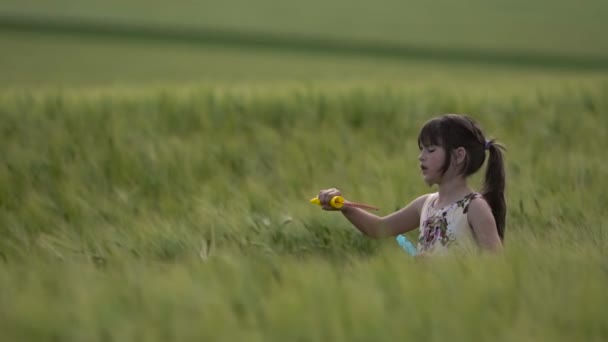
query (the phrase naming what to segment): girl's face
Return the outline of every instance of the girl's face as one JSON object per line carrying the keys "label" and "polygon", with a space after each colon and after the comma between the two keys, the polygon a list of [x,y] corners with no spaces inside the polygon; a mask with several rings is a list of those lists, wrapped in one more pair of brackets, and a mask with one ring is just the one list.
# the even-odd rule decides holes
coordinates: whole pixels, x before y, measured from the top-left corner
{"label": "girl's face", "polygon": [[420,165],[421,170],[424,180],[428,185],[439,184],[443,176],[441,170],[445,160],[446,152],[444,148],[439,146],[433,145],[423,146],[422,147],[420,154],[418,158]]}

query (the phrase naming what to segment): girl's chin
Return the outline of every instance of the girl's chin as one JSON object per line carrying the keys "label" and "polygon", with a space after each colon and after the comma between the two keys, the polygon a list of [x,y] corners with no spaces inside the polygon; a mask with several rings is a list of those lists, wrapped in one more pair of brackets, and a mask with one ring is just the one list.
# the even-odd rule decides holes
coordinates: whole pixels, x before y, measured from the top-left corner
{"label": "girl's chin", "polygon": [[431,185],[431,180],[427,175],[423,175],[423,180],[426,184]]}
{"label": "girl's chin", "polygon": [[430,177],[427,175],[423,175],[423,179],[426,184],[430,186],[435,184],[436,182],[436,180],[431,177]]}

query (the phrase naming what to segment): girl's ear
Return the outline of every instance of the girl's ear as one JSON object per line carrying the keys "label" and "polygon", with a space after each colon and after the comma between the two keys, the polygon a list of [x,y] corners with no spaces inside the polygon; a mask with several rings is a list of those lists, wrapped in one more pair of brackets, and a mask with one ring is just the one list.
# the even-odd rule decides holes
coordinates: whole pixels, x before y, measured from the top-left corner
{"label": "girl's ear", "polygon": [[465,148],[463,147],[459,147],[454,150],[454,154],[457,164],[459,164],[463,163],[466,159],[467,152]]}

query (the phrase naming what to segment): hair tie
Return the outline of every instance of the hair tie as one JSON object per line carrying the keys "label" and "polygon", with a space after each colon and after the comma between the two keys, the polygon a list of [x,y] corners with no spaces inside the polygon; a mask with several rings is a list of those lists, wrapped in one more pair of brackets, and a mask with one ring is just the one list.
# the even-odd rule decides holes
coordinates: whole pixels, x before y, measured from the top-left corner
{"label": "hair tie", "polygon": [[488,150],[492,144],[492,141],[490,140],[486,140],[484,147],[486,151],[487,150]]}

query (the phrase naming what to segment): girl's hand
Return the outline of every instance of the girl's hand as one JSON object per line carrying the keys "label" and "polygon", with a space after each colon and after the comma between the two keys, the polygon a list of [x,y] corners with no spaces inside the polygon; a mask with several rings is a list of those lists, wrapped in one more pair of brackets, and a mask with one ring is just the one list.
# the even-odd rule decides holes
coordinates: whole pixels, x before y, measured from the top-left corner
{"label": "girl's hand", "polygon": [[340,191],[338,189],[332,188],[331,189],[321,190],[318,195],[319,200],[321,204],[321,206],[323,210],[332,211],[341,211],[343,207],[338,209],[333,207],[329,204],[331,200],[334,196],[342,196]]}

